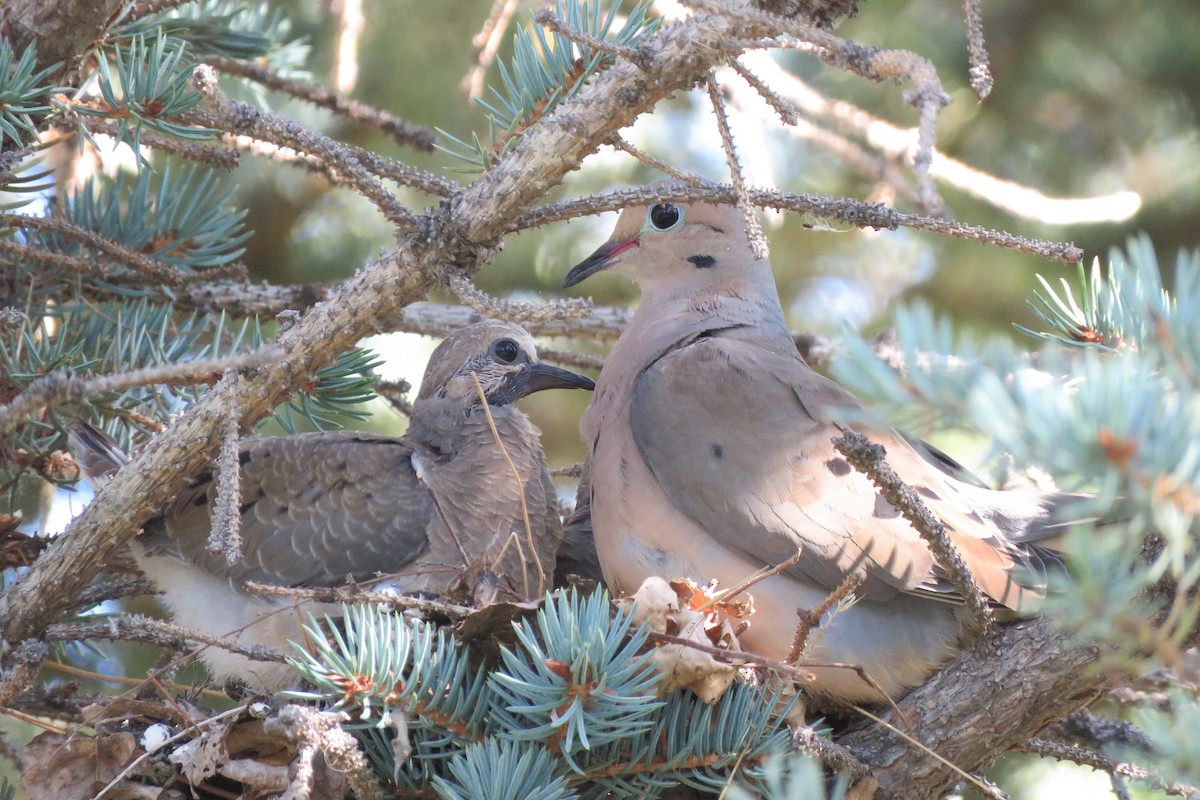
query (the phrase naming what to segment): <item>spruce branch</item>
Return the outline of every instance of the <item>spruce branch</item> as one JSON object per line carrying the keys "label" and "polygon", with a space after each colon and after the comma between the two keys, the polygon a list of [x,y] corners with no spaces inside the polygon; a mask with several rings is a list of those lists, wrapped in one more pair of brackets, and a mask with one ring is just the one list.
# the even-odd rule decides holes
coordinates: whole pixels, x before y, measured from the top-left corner
{"label": "spruce branch", "polygon": [[[907,227],[998,246],[1074,265],[1083,258],[1083,251],[1073,244],[1034,239],[944,219],[895,211],[880,204],[774,189],[750,189],[746,191],[755,206],[796,212],[836,220],[856,227],[889,230]],[[627,206],[668,200],[736,204],[736,196],[732,187],[708,183],[704,185],[676,189],[671,187],[655,189],[641,188],[616,191],[577,200],[566,201],[529,210],[514,223],[508,232],[516,232],[583,215],[623,209]]]}
{"label": "spruce branch", "polygon": [[9,143],[18,147],[36,140],[41,122],[52,110],[51,106],[43,101],[60,89],[47,82],[57,66],[56,64],[37,71],[36,45],[33,41],[27,45],[19,57],[15,53],[12,41],[5,37],[0,43],[0,148]]}
{"label": "spruce branch", "polygon": [[[43,634],[44,642],[68,642],[98,640],[131,641],[153,644],[167,650],[180,651],[193,651],[192,643],[214,647],[259,661],[280,663],[285,660],[284,655],[262,645],[244,645],[229,637],[212,636],[202,631],[134,614],[110,616],[102,622],[86,622],[62,623],[49,626]],[[196,651],[188,653],[194,655]]]}
{"label": "spruce branch", "polygon": [[1030,739],[1020,747],[1023,751],[1041,756],[1088,766],[1107,772],[1115,778],[1127,778],[1138,781],[1153,789],[1171,796],[1190,798],[1200,797],[1200,788],[1167,782],[1161,776],[1146,768],[1132,763],[1115,760],[1095,751],[1073,744],[1037,737]]}
{"label": "spruce branch", "polygon": [[[0,213],[0,226],[54,233],[85,245],[156,283],[171,286],[179,286],[191,280],[199,280],[200,276],[190,276],[142,254],[131,250],[106,237],[61,218],[51,217],[35,217],[16,214]],[[96,274],[97,268],[84,266],[78,270],[85,274]]]}
{"label": "spruce branch", "polygon": [[227,370],[245,369],[262,365],[281,355],[283,351],[273,346],[267,346],[251,352],[222,358],[167,364],[114,374],[89,378],[77,376],[68,371],[55,372],[35,380],[18,396],[0,409],[0,435],[8,433],[17,425],[48,407],[68,403],[81,403],[96,395],[135,386],[160,384],[189,385],[197,383],[215,382],[216,376]]}
{"label": "spruce branch", "polygon": [[390,113],[373,107],[322,87],[312,82],[286,77],[266,66],[219,56],[207,58],[206,63],[224,74],[237,76],[253,81],[273,90],[285,93],[331,111],[349,120],[375,128],[387,134],[398,144],[428,152],[433,150],[434,134],[429,129],[402,119]]}
{"label": "spruce branch", "polygon": [[218,89],[215,71],[207,65],[199,65],[192,74],[192,85],[207,101],[227,129],[237,134],[248,134],[256,138],[290,147],[319,158],[330,165],[341,178],[374,204],[388,221],[405,231],[413,231],[417,224],[416,216],[380,185],[378,181],[345,146],[323,135],[271,113],[260,110],[246,103],[229,99]]}
{"label": "spruce branch", "polygon": [[[533,16],[535,22],[581,46],[585,52],[590,51],[604,53],[612,56],[626,59],[636,64],[645,61],[647,54],[637,48],[599,38],[580,28],[573,26],[549,8],[536,9]],[[600,4],[596,3],[593,7],[598,9]]]}
{"label": "spruce branch", "polygon": [[91,137],[86,125],[86,117],[99,117],[117,121],[117,140],[129,143],[136,153],[140,148],[140,135],[143,128],[183,139],[198,140],[212,139],[218,130],[177,122],[201,101],[201,97],[189,84],[193,60],[185,42],[158,29],[149,35],[135,34],[126,45],[114,47],[97,60],[97,85],[100,101],[75,103],[65,99],[57,101],[60,106],[75,111],[80,134],[90,141]]}

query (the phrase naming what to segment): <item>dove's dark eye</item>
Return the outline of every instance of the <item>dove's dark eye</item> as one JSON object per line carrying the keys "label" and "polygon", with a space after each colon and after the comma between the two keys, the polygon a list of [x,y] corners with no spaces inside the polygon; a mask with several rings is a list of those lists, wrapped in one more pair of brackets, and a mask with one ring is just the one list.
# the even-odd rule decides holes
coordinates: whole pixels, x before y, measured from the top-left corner
{"label": "dove's dark eye", "polygon": [[511,364],[515,362],[520,354],[520,349],[516,342],[511,339],[504,338],[494,343],[492,347],[492,351],[495,358],[502,363]]}
{"label": "dove's dark eye", "polygon": [[676,205],[668,203],[654,205],[650,210],[648,216],[651,224],[656,230],[665,231],[674,227],[682,220],[683,216],[682,212]]}

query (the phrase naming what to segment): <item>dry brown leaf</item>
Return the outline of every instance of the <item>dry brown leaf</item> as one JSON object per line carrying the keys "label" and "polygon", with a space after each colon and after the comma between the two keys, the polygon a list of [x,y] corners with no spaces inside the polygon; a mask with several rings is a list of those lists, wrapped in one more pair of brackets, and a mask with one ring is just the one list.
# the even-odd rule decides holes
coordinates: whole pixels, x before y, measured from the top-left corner
{"label": "dry brown leaf", "polygon": [[[708,606],[716,591],[715,585],[702,588],[687,578],[668,581],[660,577],[652,577],[645,580],[633,596],[623,601],[635,603],[634,621],[646,623],[651,630],[676,636],[704,646],[740,650],[732,623],[719,602],[706,611],[699,610]],[[710,654],[682,644],[664,644],[658,646],[652,658],[662,675],[659,687],[662,694],[686,687],[707,703],[716,702],[736,677],[736,667],[720,661]],[[753,608],[748,602],[734,604],[735,609],[742,612]]]}
{"label": "dry brown leaf", "polygon": [[205,730],[203,734],[177,748],[167,758],[179,767],[183,778],[193,785],[199,784],[217,773],[220,765],[231,758],[225,746],[225,737],[228,727],[223,723],[216,723]]}

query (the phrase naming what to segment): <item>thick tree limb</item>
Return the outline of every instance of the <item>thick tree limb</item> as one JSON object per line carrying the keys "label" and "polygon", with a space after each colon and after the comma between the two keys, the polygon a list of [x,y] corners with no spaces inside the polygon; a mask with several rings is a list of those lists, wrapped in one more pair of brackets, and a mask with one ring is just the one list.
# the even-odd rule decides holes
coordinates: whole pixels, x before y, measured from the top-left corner
{"label": "thick tree limb", "polygon": [[[1048,619],[1040,618],[1004,626],[962,652],[943,670],[902,699],[898,705],[911,727],[897,724],[894,713],[881,715],[962,769],[973,773],[1113,687],[1123,675],[1100,672],[1092,667],[1105,650],[1102,645],[1077,645]],[[837,741],[870,767],[872,776],[880,781],[879,798],[937,798],[959,781],[960,775],[907,743],[901,736],[877,724],[842,735]]]}
{"label": "thick tree limb", "polygon": [[124,0],[8,0],[0,6],[0,35],[9,40],[17,53],[21,53],[29,43],[36,41],[38,68],[44,68],[57,63],[61,64],[57,78],[61,80],[77,68],[103,33],[110,21],[124,4]]}

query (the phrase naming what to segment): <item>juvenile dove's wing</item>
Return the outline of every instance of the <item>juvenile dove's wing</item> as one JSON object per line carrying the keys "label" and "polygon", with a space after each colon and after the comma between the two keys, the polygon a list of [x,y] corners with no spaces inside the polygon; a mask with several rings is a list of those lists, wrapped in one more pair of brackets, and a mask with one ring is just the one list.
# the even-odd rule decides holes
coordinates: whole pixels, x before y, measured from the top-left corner
{"label": "juvenile dove's wing", "polygon": [[397,571],[416,557],[427,544],[426,527],[434,511],[428,493],[416,477],[411,461],[412,448],[401,439],[354,432],[331,432],[243,441],[241,449],[241,529],[243,560],[233,564],[206,548],[210,526],[209,506],[217,499],[211,475],[202,475],[159,518],[147,524],[146,548],[176,554],[210,573],[240,583],[248,580],[285,585],[331,585]]}

